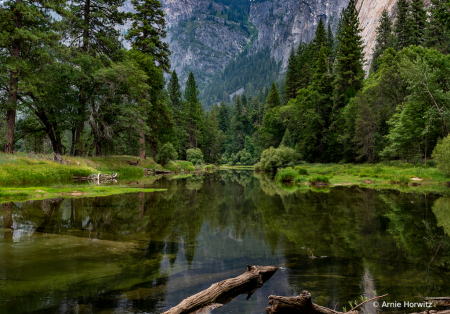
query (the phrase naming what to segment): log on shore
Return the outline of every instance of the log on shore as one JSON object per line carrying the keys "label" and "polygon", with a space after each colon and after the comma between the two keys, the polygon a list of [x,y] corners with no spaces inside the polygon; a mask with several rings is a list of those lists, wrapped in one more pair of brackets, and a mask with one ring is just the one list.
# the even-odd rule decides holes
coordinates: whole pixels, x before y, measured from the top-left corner
{"label": "log on shore", "polygon": [[[288,314],[292,313],[313,314],[344,314],[344,313],[332,310],[328,308],[320,306],[312,302],[311,298],[311,294],[307,291],[303,291],[299,296],[293,297],[274,296],[274,295],[269,296],[269,305],[266,309],[267,314]],[[346,314],[354,313],[352,314],[357,314],[359,311],[351,311]]]}
{"label": "log on shore", "polygon": [[277,267],[267,266],[253,266],[247,265],[247,271],[243,274],[237,277],[221,281],[212,285],[207,289],[188,298],[182,301],[180,304],[165,312],[162,314],[173,314],[204,313],[208,313],[208,311],[227,303],[240,294],[248,294],[247,299],[268,280],[278,269]]}

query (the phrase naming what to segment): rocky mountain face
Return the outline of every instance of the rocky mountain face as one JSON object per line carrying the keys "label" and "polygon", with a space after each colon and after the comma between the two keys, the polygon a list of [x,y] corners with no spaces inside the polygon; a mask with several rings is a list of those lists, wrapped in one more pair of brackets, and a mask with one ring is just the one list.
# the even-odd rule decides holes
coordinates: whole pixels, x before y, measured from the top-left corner
{"label": "rocky mountain face", "polygon": [[337,24],[341,10],[347,6],[349,0],[272,0],[255,2],[246,0],[249,4],[249,10],[245,13],[246,17],[245,22],[236,22],[228,18],[230,7],[217,1],[207,0],[162,0],[168,23],[168,36],[167,40],[173,53],[171,57],[172,68],[178,72],[182,80],[186,79],[189,71],[193,71],[198,81],[206,83],[217,71],[223,69],[227,63],[246,47],[250,54],[269,47],[272,55],[277,62],[282,62],[282,71],[285,70],[288,56],[292,48],[297,47],[300,41],[308,42],[313,38],[319,19],[322,18],[326,23],[330,22],[334,30]]}
{"label": "rocky mountain face", "polygon": [[258,37],[253,44],[252,49],[254,51],[270,46],[271,54],[276,60],[283,62],[282,71],[286,70],[287,61],[291,50],[297,47],[301,41],[308,43],[314,36],[320,17],[324,21],[326,26],[329,22],[334,30],[336,27],[339,19],[340,13],[348,4],[349,0],[308,0],[304,1],[292,0],[276,0],[257,3],[251,5],[249,20],[258,28]]}
{"label": "rocky mountain face", "polygon": [[[241,22],[230,19],[230,13],[232,0],[161,0],[167,17],[168,29],[168,35],[167,40],[172,51],[172,69],[177,71],[183,82],[187,79],[188,72],[193,71],[200,86],[206,85],[213,75],[225,67],[229,61],[233,59],[246,48],[247,54],[252,54],[265,48],[269,48],[271,55],[278,62],[282,62],[281,70],[285,71],[289,54],[292,48],[297,47],[300,41],[308,42],[313,39],[319,19],[322,18],[326,24],[330,23],[334,31],[337,25],[340,13],[348,4],[349,0],[238,0],[242,3],[248,2],[248,11],[243,13],[245,17]],[[363,32],[367,65],[364,69],[368,70],[379,18],[383,9],[387,8],[393,18],[395,13],[398,0],[357,0],[357,7]]]}

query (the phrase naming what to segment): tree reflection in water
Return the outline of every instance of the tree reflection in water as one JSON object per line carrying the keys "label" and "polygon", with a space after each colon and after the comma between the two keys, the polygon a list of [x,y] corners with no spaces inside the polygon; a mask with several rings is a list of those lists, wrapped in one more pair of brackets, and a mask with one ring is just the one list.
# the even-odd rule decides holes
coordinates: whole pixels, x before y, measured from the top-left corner
{"label": "tree reflection in water", "polygon": [[[151,187],[166,188],[167,192],[130,194],[96,198],[60,199],[2,204],[0,215],[0,286],[3,296],[0,302],[0,310],[13,313],[39,312],[60,313],[113,311],[158,313],[175,305],[184,298],[206,288],[215,282],[241,274],[246,264],[263,265],[275,264],[284,267],[248,301],[237,299],[213,313],[259,313],[265,310],[268,294],[291,295],[306,289],[310,291],[318,304],[333,307],[338,301],[342,305],[362,295],[373,297],[373,291],[390,294],[388,300],[413,300],[416,296],[447,295],[449,290],[449,261],[450,199],[446,197],[342,187],[313,190],[307,187],[283,186],[269,176],[248,171],[224,171],[204,176],[193,176],[182,179],[161,178]],[[373,309],[366,305],[364,312],[373,313]]]}

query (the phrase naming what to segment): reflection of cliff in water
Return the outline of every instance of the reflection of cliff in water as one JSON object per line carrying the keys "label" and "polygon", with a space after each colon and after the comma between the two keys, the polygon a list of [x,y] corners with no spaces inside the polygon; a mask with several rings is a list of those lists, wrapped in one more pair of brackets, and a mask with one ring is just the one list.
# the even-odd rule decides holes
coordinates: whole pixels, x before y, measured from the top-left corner
{"label": "reflection of cliff in water", "polygon": [[[450,288],[447,283],[449,272],[449,240],[447,235],[449,199],[445,198],[389,191],[379,192],[367,189],[338,187],[314,192],[307,187],[301,188],[278,184],[269,176],[262,174],[256,176],[250,171],[223,171],[205,176],[193,176],[180,180],[161,179],[153,185],[168,192],[127,194],[106,197],[36,201],[3,204],[0,215],[1,230],[0,235],[0,276],[10,291],[12,300],[8,304],[8,311],[18,313],[41,309],[56,313],[63,312],[62,307],[76,308],[82,306],[92,310],[122,308],[153,313],[174,305],[183,298],[208,287],[211,283],[240,274],[246,264],[264,265],[275,264],[287,268],[267,283],[261,293],[292,295],[308,288],[318,304],[334,307],[336,302],[345,302],[363,294],[370,297],[373,292],[389,292],[392,300],[421,295],[443,295]],[[258,311],[268,300],[257,296],[257,304],[250,304]],[[21,268],[21,263],[32,265],[38,272]],[[29,281],[17,282],[10,278],[22,278],[26,275]],[[51,287],[52,293],[48,300],[49,290],[43,287]],[[26,298],[27,302],[20,301],[17,297]]]}

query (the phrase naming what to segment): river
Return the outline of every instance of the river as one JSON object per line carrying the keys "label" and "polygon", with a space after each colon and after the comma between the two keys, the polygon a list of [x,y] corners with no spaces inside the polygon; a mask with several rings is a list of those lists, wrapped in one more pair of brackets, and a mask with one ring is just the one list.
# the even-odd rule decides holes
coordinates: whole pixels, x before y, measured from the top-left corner
{"label": "river", "polygon": [[[64,198],[2,204],[0,210],[0,313],[162,313],[188,297],[207,288],[213,283],[245,273],[246,265],[272,265],[280,267],[279,271],[247,300],[246,294],[239,296],[211,313],[265,313],[269,295],[295,296],[305,290],[310,292],[315,303],[339,310],[350,307],[348,301],[389,293],[386,302],[420,301],[423,296],[450,296],[450,198],[438,195],[378,191],[356,187],[340,187],[316,189],[281,186],[266,176],[256,175],[251,171],[220,171],[212,174],[179,179],[161,178],[148,188],[165,188],[166,192],[138,193],[92,198]],[[375,308],[371,302],[362,307],[364,313],[396,311],[418,312],[411,308]]]}

